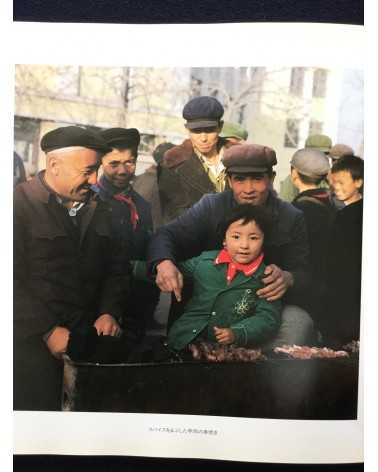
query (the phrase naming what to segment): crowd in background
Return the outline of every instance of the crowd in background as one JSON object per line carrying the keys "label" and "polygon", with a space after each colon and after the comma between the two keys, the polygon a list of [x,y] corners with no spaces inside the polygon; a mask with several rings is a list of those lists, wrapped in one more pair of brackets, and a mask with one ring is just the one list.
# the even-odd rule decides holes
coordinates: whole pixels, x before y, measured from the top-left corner
{"label": "crowd in background", "polygon": [[[187,353],[189,344],[199,341],[260,348],[267,352],[277,346],[294,345],[328,346],[336,349],[359,338],[363,195],[363,160],[344,144],[335,144],[325,135],[309,135],[304,148],[292,154],[290,175],[282,182],[279,194],[273,188],[277,155],[268,143],[256,143],[240,125],[222,121],[224,107],[215,97],[202,96],[190,100],[182,110],[188,137],[182,144],[162,143],[153,152],[154,163],[143,175],[135,176],[140,134],[136,128],[113,128],[95,132],[75,126],[61,127],[46,133],[39,144],[46,155],[46,168],[27,182],[20,157],[14,154],[14,409],[57,410],[61,408],[63,358],[109,363],[135,359],[166,359]],[[163,293],[172,293],[166,332],[159,343],[146,343],[146,334],[158,325],[154,316]]]}

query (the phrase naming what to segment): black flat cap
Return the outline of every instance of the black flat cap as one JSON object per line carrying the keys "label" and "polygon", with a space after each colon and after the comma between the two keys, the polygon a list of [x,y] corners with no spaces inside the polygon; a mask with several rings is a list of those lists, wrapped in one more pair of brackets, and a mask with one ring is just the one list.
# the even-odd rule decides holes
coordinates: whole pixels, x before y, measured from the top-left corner
{"label": "black flat cap", "polygon": [[129,149],[138,148],[140,141],[140,135],[139,131],[135,128],[128,128],[130,129],[122,128],[111,128],[104,130],[100,133],[104,140],[106,141],[107,145],[113,148],[125,148]]}
{"label": "black flat cap", "polygon": [[107,145],[103,138],[97,133],[77,126],[69,126],[57,128],[47,133],[42,137],[40,145],[42,150],[47,153],[54,150],[68,147],[77,146],[88,148],[104,153],[110,152],[111,150]]}
{"label": "black flat cap", "polygon": [[228,173],[244,173],[265,172],[270,171],[273,166],[277,164],[276,154],[274,150],[268,147],[256,144],[236,144],[225,150],[222,161]]}
{"label": "black flat cap", "polygon": [[194,129],[212,127],[218,126],[221,119],[224,113],[224,109],[220,102],[216,98],[208,96],[200,96],[192,99],[184,106],[183,113],[183,118],[187,121],[186,126],[189,129]]}

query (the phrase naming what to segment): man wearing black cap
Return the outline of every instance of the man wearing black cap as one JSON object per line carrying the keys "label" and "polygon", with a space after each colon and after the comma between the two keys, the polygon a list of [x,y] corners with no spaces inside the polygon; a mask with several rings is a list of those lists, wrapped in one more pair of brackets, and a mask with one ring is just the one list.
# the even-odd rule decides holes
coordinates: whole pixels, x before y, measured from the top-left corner
{"label": "man wearing black cap", "polygon": [[73,358],[83,359],[92,353],[98,340],[105,338],[116,341],[121,332],[120,324],[128,278],[125,269],[127,263],[122,251],[111,236],[110,215],[108,207],[93,196],[90,188],[96,181],[101,156],[110,150],[101,136],[76,126],[69,126],[56,129],[45,134],[41,141],[41,148],[46,154],[46,169],[31,180],[17,186],[14,198],[14,410],[59,410],[61,406],[62,376],[62,355],[67,353]]}
{"label": "man wearing black cap", "polygon": [[248,203],[252,205],[264,205],[272,215],[273,227],[271,234],[265,245],[265,260],[268,265],[263,280],[266,286],[257,292],[259,296],[271,301],[283,298],[285,306],[282,315],[282,324],[274,345],[287,344],[304,344],[312,341],[313,323],[308,314],[297,305],[309,283],[309,249],[305,222],[301,211],[276,197],[271,188],[274,176],[272,168],[277,163],[275,151],[267,147],[253,144],[233,145],[225,151],[223,159],[231,189],[218,194],[206,195],[196,204],[185,213],[167,225],[159,229],[149,248],[149,259],[150,267],[157,272],[156,282],[163,291],[173,292],[179,302],[183,285],[182,275],[175,266],[175,262],[195,256],[205,250],[220,248],[222,243],[218,229],[228,210],[241,203]]}
{"label": "man wearing black cap", "polygon": [[224,112],[223,107],[215,97],[202,96],[191,99],[183,108],[183,117],[186,121],[185,127],[188,131],[189,139],[167,151],[164,155],[159,178],[159,187],[164,223],[168,222],[181,214],[199,200],[204,194],[224,191],[226,181],[224,167],[221,161],[225,139],[219,137],[223,123],[221,119]]}
{"label": "man wearing black cap", "polygon": [[[138,155],[138,147],[140,143],[140,135],[138,130],[134,128],[111,128],[102,131],[100,134],[111,149],[111,151],[102,157],[102,167],[103,173],[93,190],[99,194],[101,200],[109,204],[112,211],[112,228],[113,234],[125,248],[130,257],[134,260],[145,260],[147,247],[153,228],[150,204],[133,189],[132,182],[135,176],[136,163]],[[132,326],[141,339],[145,333],[147,324],[151,325],[154,310],[158,302],[159,290],[150,284],[142,281],[137,281],[131,278],[131,295],[125,308],[127,315],[127,323]]]}

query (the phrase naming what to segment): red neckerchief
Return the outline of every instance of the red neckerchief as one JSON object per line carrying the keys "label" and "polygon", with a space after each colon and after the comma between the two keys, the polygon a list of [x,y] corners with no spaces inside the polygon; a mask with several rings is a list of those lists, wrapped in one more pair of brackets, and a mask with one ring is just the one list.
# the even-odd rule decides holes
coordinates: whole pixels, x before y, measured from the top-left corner
{"label": "red neckerchief", "polygon": [[216,265],[224,263],[228,264],[226,280],[227,280],[227,284],[230,284],[236,275],[237,271],[241,271],[247,276],[251,276],[255,272],[256,272],[263,260],[265,254],[261,253],[256,259],[254,259],[251,263],[247,264],[236,263],[232,261],[230,255],[226,249],[222,249],[214,261],[214,265]]}
{"label": "red neckerchief", "polygon": [[130,212],[130,218],[133,229],[135,232],[139,219],[139,217],[136,206],[131,197],[122,192],[118,193],[113,193],[107,188],[111,185],[109,183],[106,188],[104,184],[106,181],[102,182],[100,178],[97,182],[97,186],[101,187],[106,192],[113,198],[118,201],[125,203],[129,206]]}
{"label": "red neckerchief", "polygon": [[131,223],[134,231],[135,231],[137,224],[139,220],[139,216],[135,205],[130,196],[126,196],[126,195],[122,193],[117,193],[119,194],[114,194],[113,197],[114,199],[125,203],[129,206]]}

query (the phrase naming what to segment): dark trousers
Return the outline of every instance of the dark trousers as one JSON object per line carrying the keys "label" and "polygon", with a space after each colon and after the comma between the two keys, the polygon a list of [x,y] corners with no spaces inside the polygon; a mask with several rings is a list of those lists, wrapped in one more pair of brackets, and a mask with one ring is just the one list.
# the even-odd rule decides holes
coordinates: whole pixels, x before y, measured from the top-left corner
{"label": "dark trousers", "polygon": [[13,392],[13,406],[14,410],[55,411],[61,410],[63,362],[54,358],[48,350],[41,336],[24,339],[14,337],[14,363]]}

